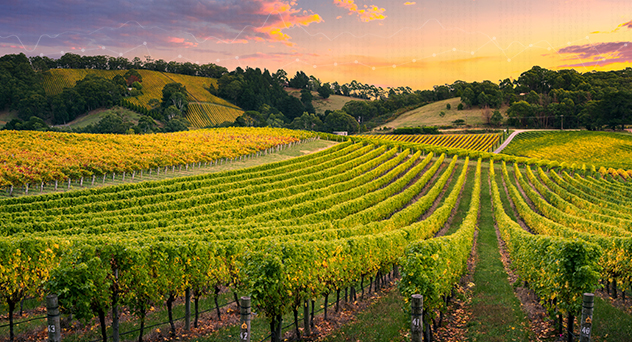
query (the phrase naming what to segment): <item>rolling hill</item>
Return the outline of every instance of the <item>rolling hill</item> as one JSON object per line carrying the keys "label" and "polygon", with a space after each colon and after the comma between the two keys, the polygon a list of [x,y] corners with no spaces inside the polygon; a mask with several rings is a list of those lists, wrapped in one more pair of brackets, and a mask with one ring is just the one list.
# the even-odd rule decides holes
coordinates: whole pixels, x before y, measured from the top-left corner
{"label": "rolling hill", "polygon": [[[435,102],[415,109],[402,114],[392,121],[378,127],[375,129],[380,129],[384,127],[396,128],[405,127],[430,126],[448,126],[454,121],[460,119],[464,120],[466,125],[475,126],[483,126],[482,110],[477,107],[457,111],[457,107],[460,102],[460,98],[453,98]],[[505,112],[507,107],[500,108],[501,113]],[[447,110],[447,104],[450,104],[451,109]],[[446,114],[442,117],[440,115],[441,111]]]}
{"label": "rolling hill", "polygon": [[[243,110],[227,101],[211,94],[207,89],[210,85],[217,86],[217,80],[212,78],[175,74],[146,70],[138,70],[142,77],[143,94],[139,96],[126,98],[130,102],[150,109],[148,102],[152,99],[160,100],[162,96],[162,89],[166,84],[174,82],[180,83],[186,86],[191,107],[185,117],[190,121],[192,126],[198,128],[217,124],[227,121],[233,121],[242,114]],[[127,70],[104,70],[82,69],[53,69],[44,74],[43,84],[47,95],[53,95],[61,93],[64,88],[74,87],[75,83],[89,74],[93,74],[110,79],[119,74],[124,74]]]}

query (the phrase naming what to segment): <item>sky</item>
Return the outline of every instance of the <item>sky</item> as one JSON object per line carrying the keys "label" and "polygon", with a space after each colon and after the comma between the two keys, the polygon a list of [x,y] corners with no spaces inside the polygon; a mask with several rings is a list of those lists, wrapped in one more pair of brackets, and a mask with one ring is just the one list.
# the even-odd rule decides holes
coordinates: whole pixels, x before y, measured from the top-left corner
{"label": "sky", "polygon": [[370,0],[134,0],[81,1],[77,0],[0,0],[0,55],[18,53],[56,58],[67,52],[83,55],[103,55],[159,59],[197,63],[214,63],[233,70],[237,67],[265,68],[273,72],[281,68],[291,75],[300,70],[325,82],[345,83],[354,80],[383,87],[409,86],[414,89],[430,89],[435,85],[450,84],[457,80],[470,82],[488,80],[495,82],[507,78],[515,78],[535,65],[554,70],[573,68],[580,72],[621,69],[632,66],[632,2],[628,0],[440,0],[392,1]]}

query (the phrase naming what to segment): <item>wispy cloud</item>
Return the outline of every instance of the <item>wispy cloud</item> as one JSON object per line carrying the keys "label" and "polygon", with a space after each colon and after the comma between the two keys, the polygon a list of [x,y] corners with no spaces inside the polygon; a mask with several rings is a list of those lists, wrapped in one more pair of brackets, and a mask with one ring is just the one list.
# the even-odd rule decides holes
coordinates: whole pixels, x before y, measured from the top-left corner
{"label": "wispy cloud", "polygon": [[263,33],[267,35],[267,39],[271,41],[279,41],[289,45],[294,45],[289,41],[291,37],[282,30],[297,26],[308,26],[312,23],[318,23],[324,20],[317,14],[295,8],[297,2],[293,1],[288,2],[279,0],[273,1],[259,0],[262,5],[259,11],[260,15],[273,14],[278,15],[280,19],[256,29],[255,31]]}
{"label": "wispy cloud", "polygon": [[[73,39],[78,45],[135,46],[147,40],[164,42],[167,47],[195,46],[206,42],[237,43],[262,41],[290,43],[292,37],[287,34],[287,30],[299,26],[305,26],[324,21],[319,15],[299,7],[296,0],[211,0],[207,1],[187,0],[172,1],[166,0],[140,1],[115,0],[96,2],[61,0],[50,0],[43,3],[37,0],[10,1],[2,12],[12,14],[0,17],[0,31],[4,37],[9,36],[12,44],[16,40],[15,35],[27,46],[43,45],[58,46],[61,39]],[[137,37],[137,41],[132,41],[129,37]]]}
{"label": "wispy cloud", "polygon": [[360,20],[364,22],[368,22],[376,20],[383,20],[387,17],[383,13],[385,12],[385,8],[380,8],[374,5],[369,6],[365,5],[363,9],[360,9],[354,0],[334,0],[334,4],[339,7],[347,9],[349,11],[349,15],[356,14]]}
{"label": "wispy cloud", "polygon": [[632,29],[632,20],[625,23],[618,25],[614,30],[610,31],[597,31],[591,32],[592,34],[607,33],[614,33],[622,29],[623,28]]}
{"label": "wispy cloud", "polygon": [[413,5],[417,4],[415,3],[417,2],[405,2],[404,5],[408,6]]}
{"label": "wispy cloud", "polygon": [[628,63],[632,62],[632,42],[606,42],[603,43],[568,46],[557,51],[558,54],[565,55],[567,60],[580,60],[580,62],[575,64],[568,64],[560,66],[561,67],[603,66],[616,63]]}

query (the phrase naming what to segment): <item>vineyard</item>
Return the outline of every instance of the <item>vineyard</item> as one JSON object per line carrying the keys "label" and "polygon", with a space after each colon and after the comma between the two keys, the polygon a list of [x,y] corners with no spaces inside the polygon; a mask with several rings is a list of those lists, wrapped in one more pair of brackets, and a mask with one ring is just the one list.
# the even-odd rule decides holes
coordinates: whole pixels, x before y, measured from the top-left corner
{"label": "vineyard", "polygon": [[220,124],[227,121],[230,122],[234,122],[236,118],[243,114],[243,111],[235,108],[210,103],[206,103],[192,102],[194,103],[189,103],[186,117],[193,127],[201,128]]}
{"label": "vineyard", "polygon": [[201,130],[163,134],[135,135],[115,135],[81,134],[27,131],[0,131],[0,187],[8,187],[23,186],[42,187],[47,183],[56,183],[78,179],[90,178],[93,183],[96,176],[105,177],[106,174],[118,173],[124,176],[126,172],[131,176],[141,170],[159,172],[158,168],[168,166],[172,168],[204,163],[215,163],[219,160],[232,159],[308,138],[310,134],[305,132],[277,129],[261,129],[244,128],[240,129],[217,129]]}
{"label": "vineyard", "polygon": [[503,134],[442,134],[440,135],[385,135],[379,136],[379,139],[420,144],[424,144],[443,147],[463,149],[486,152],[489,151],[498,144]]}
{"label": "vineyard", "polygon": [[[148,105],[149,100],[154,99],[160,100],[162,97],[162,90],[166,84],[174,82],[180,83],[186,86],[190,101],[201,101],[219,104],[237,108],[232,104],[211,94],[207,89],[210,85],[217,86],[217,80],[212,78],[192,76],[159,72],[147,70],[138,70],[142,77],[143,93],[142,95],[129,100],[146,108],[151,109]],[[107,70],[85,69],[53,69],[44,74],[44,88],[48,96],[61,93],[64,88],[73,87],[77,81],[81,80],[89,74],[94,74],[101,77],[111,79],[116,75],[121,75],[125,74],[126,70]]]}
{"label": "vineyard", "polygon": [[[323,151],[285,161],[234,171],[59,194],[0,200],[0,289],[10,313],[23,298],[40,298],[49,293],[57,293],[62,310],[82,320],[97,317],[104,336],[119,330],[114,320],[106,320],[106,313],[125,310],[142,323],[153,306],[167,304],[172,335],[176,333],[171,316],[172,304],[183,297],[202,298],[216,296],[222,288],[252,298],[254,311],[269,320],[272,341],[280,341],[281,316],[298,311],[304,304],[324,297],[325,305],[335,295],[376,282],[390,272],[401,273],[399,289],[405,298],[422,293],[425,329],[429,332],[432,320],[444,310],[448,299],[466,271],[477,230],[494,228],[478,224],[483,210],[493,205],[493,216],[519,278],[535,293],[551,316],[566,316],[569,331],[580,312],[582,293],[595,291],[599,284],[613,284],[614,291],[629,291],[632,284],[632,187],[621,178],[606,181],[597,171],[560,168],[560,163],[404,142],[355,137]],[[463,220],[451,220],[463,202]]]}
{"label": "vineyard", "polygon": [[624,133],[580,131],[560,132],[545,131],[543,132],[534,131],[530,132],[523,132],[516,136],[502,153],[533,158],[556,160],[567,164],[588,165],[595,165],[598,169],[602,166],[607,168],[632,170],[632,135]]}

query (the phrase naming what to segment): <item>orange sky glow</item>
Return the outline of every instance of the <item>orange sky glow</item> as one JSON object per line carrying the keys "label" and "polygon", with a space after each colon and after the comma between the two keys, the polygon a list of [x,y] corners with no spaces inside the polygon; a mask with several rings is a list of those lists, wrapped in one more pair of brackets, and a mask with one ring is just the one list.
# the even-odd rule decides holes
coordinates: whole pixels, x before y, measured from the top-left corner
{"label": "orange sky glow", "polygon": [[581,72],[632,67],[632,7],[628,0],[535,0],[525,1],[503,0],[388,1],[382,0],[295,0],[155,1],[149,6],[121,0],[101,5],[79,1],[69,5],[65,0],[54,0],[44,3],[32,0],[8,3],[8,15],[0,21],[0,54],[24,52],[28,55],[44,55],[56,58],[69,51],[89,55],[104,54],[131,59],[135,57],[219,64],[231,70],[237,67],[257,67],[271,70],[284,69],[292,76],[299,69],[326,82],[348,82],[352,80],[387,87],[409,86],[416,90],[457,81],[478,81],[514,78],[535,65],[551,69],[573,68]]}

